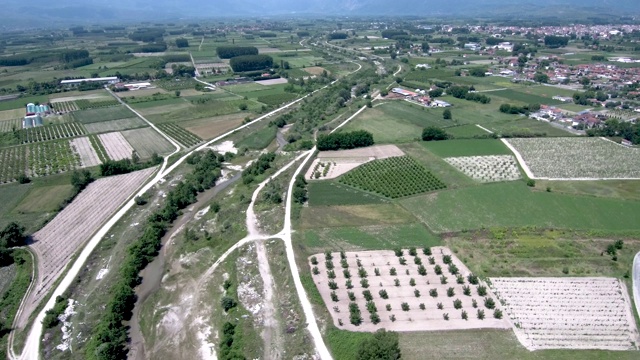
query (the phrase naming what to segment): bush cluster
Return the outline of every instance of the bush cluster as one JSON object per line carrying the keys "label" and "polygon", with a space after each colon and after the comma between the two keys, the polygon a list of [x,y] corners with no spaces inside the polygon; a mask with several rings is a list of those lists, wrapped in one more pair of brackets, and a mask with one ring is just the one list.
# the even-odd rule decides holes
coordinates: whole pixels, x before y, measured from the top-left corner
{"label": "bush cluster", "polygon": [[317,145],[318,150],[323,151],[331,150],[350,149],[370,146],[374,144],[373,135],[367,131],[361,130],[349,132],[341,132],[330,134],[322,134],[318,136]]}

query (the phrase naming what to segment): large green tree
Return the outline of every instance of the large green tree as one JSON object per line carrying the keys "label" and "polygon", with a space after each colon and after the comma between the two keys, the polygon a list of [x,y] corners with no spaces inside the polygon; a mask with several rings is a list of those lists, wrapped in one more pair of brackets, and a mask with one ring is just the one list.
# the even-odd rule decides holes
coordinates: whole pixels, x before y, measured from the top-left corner
{"label": "large green tree", "polygon": [[401,353],[399,345],[399,338],[397,333],[388,331],[384,329],[380,329],[371,337],[363,341],[360,345],[356,359],[359,360],[394,360],[401,359]]}

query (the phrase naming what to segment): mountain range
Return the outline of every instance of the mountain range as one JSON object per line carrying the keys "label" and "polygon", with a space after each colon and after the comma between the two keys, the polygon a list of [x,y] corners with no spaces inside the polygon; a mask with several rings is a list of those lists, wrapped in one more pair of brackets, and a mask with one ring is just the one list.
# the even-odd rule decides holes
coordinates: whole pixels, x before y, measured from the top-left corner
{"label": "mountain range", "polygon": [[632,16],[640,13],[640,1],[636,0],[424,0],[407,0],[397,3],[386,0],[182,0],[85,0],[81,2],[68,0],[55,1],[45,0],[4,0],[0,17],[0,21],[21,22],[37,21],[41,19],[55,21],[71,21],[80,23],[191,18],[212,18],[234,16],[284,16],[288,15],[309,16],[392,16],[409,15],[431,17],[472,17],[476,16],[509,15],[523,17],[529,14],[552,17],[565,17],[572,14],[577,10],[589,10],[595,15],[599,14]]}

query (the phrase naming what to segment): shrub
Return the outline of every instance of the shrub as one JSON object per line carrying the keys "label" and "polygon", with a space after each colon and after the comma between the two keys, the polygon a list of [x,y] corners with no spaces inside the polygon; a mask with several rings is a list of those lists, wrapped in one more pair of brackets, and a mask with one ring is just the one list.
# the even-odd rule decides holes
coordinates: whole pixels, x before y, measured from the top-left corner
{"label": "shrub", "polygon": [[444,130],[438,127],[432,126],[423,129],[421,137],[423,141],[439,141],[446,140],[450,137],[449,136]]}
{"label": "shrub", "polygon": [[404,257],[400,257],[399,259],[399,263],[402,265],[406,265],[407,263],[406,259]]}
{"label": "shrub", "polygon": [[368,274],[367,273],[365,269],[363,268],[359,268],[358,273],[360,278],[366,278]]}
{"label": "shrub", "polygon": [[339,288],[336,282],[332,280],[328,282],[328,285],[331,290],[337,290]]}
{"label": "shrub", "polygon": [[494,318],[499,319],[501,319],[503,316],[503,314],[501,310],[499,309],[495,309],[493,314]]}
{"label": "shrub", "polygon": [[356,299],[354,292],[349,291],[347,292],[349,300],[351,301],[355,301]]}
{"label": "shrub", "polygon": [[415,279],[413,278],[411,278],[409,282],[410,286],[412,286],[412,287],[416,285]]}
{"label": "shrub", "polygon": [[473,274],[469,274],[467,277],[467,279],[469,283],[474,285],[478,285],[479,281],[477,276]]}
{"label": "shrub", "polygon": [[420,265],[421,267],[422,263],[421,258],[420,258],[416,256],[415,258],[414,256],[414,262],[416,265]]}
{"label": "shrub", "polygon": [[487,292],[486,287],[481,285],[477,287],[477,291],[479,296],[486,296]]}
{"label": "shrub", "polygon": [[376,313],[371,313],[370,315],[370,319],[373,324],[378,324],[381,320],[378,314]]}
{"label": "shrub", "polygon": [[363,295],[366,301],[370,301],[374,298],[373,297],[370,291],[369,290],[365,290],[364,292],[363,290]]}
{"label": "shrub", "polygon": [[434,268],[434,270],[437,276],[438,275],[442,275],[442,269],[440,265],[436,265]]}
{"label": "shrub", "polygon": [[453,287],[449,287],[447,290],[447,296],[449,297],[453,297],[455,295],[455,291]]}
{"label": "shrub", "polygon": [[369,300],[366,304],[367,310],[371,313],[375,313],[377,312],[377,308],[374,302]]}
{"label": "shrub", "polygon": [[232,298],[226,296],[222,298],[221,303],[222,306],[225,312],[227,312],[233,308],[237,306],[237,302]]}
{"label": "shrub", "polygon": [[353,287],[352,281],[351,280],[347,280],[345,285],[347,289],[352,289]]}
{"label": "shrub", "polygon": [[395,315],[391,315],[390,318],[391,321],[394,322],[396,321],[396,319]]}
{"label": "shrub", "polygon": [[396,268],[392,267],[390,270],[390,274],[391,276],[395,276],[397,275],[397,271]]}
{"label": "shrub", "polygon": [[429,295],[432,297],[436,298],[438,296],[437,289],[433,288],[435,289],[430,289],[429,291]]}
{"label": "shrub", "polygon": [[386,290],[382,289],[379,292],[380,297],[383,299],[388,299],[388,294]]}
{"label": "shrub", "polygon": [[415,297],[420,297],[420,291],[417,289],[415,289],[414,292]]}
{"label": "shrub", "polygon": [[331,252],[327,250],[324,254],[325,254],[325,259],[329,261],[333,259],[332,253]]}
{"label": "shrub", "polygon": [[351,276],[351,274],[349,270],[348,269],[344,269],[343,272],[344,277],[347,279],[349,279]]}
{"label": "shrub", "polygon": [[345,269],[347,269],[349,267],[348,263],[346,259],[342,259],[341,262],[341,267]]}
{"label": "shrub", "polygon": [[447,277],[443,275],[443,276],[440,277],[440,281],[442,285],[447,284],[448,280],[447,282]]}
{"label": "shrub", "polygon": [[458,269],[456,265],[454,264],[450,264],[448,267],[448,271],[453,275],[459,274],[458,273]]}
{"label": "shrub", "polygon": [[484,310],[478,309],[477,314],[477,318],[481,320],[482,320],[486,317],[485,316]]}
{"label": "shrub", "polygon": [[374,272],[376,276],[380,276],[380,272],[379,268],[375,268],[374,271]]}
{"label": "shrub", "polygon": [[422,276],[426,276],[427,275],[427,271],[425,267],[422,265],[421,264],[418,268],[418,274]]}
{"label": "shrub", "polygon": [[402,310],[406,312],[410,310],[410,307],[408,303],[404,302],[401,305]]}
{"label": "shrub", "polygon": [[423,250],[423,254],[427,256],[431,256],[432,254],[431,248],[427,247],[424,247]]}
{"label": "shrub", "polygon": [[453,301],[453,305],[455,309],[461,309],[462,307],[462,301],[458,299],[457,299]]}
{"label": "shrub", "polygon": [[438,304],[437,302],[437,309],[442,310],[443,310],[443,305],[440,301]]}
{"label": "shrub", "polygon": [[317,260],[316,256],[313,256],[311,259],[311,261],[312,265],[316,265],[318,264],[318,260]]}
{"label": "shrub", "polygon": [[412,256],[416,256],[417,254],[417,252],[416,247],[413,247],[409,248],[409,255]]}
{"label": "shrub", "polygon": [[362,323],[362,318],[361,313],[357,304],[353,302],[352,301],[349,305],[350,319],[351,324],[358,326]]}
{"label": "shrub", "polygon": [[394,278],[394,282],[395,286],[399,287],[400,286],[400,282],[399,279],[396,278],[395,280]]}
{"label": "shrub", "polygon": [[492,298],[488,297],[487,296],[484,300],[484,304],[487,309],[494,309],[495,307],[495,302]]}
{"label": "shrub", "polygon": [[391,311],[392,308],[390,304],[387,304],[386,306],[386,310],[389,311]]}
{"label": "shrub", "polygon": [[569,268],[567,267],[563,267],[562,272],[564,274],[569,274]]}
{"label": "shrub", "polygon": [[456,283],[459,284],[464,284],[464,277],[462,275],[458,274],[457,276],[456,274]]}
{"label": "shrub", "polygon": [[395,247],[394,252],[397,257],[399,257],[403,256],[403,250],[400,248],[396,248]]}
{"label": "shrub", "polygon": [[346,260],[346,253],[344,251],[340,251],[340,256],[342,260]]}
{"label": "shrub", "polygon": [[449,315],[448,313],[444,313],[443,315],[443,319],[447,321],[449,320]]}
{"label": "shrub", "polygon": [[327,275],[329,279],[335,279],[336,277],[335,271],[331,270],[329,270],[328,272],[327,270]]}
{"label": "shrub", "polygon": [[433,257],[429,257],[428,260],[430,265],[435,265],[435,259]]}
{"label": "shrub", "polygon": [[426,307],[424,303],[421,303],[420,302],[419,307],[421,310],[425,310],[426,308]]}
{"label": "shrub", "polygon": [[314,267],[312,271],[314,275],[318,275],[320,272],[317,266],[315,267]]}
{"label": "shrub", "polygon": [[337,302],[339,301],[338,297],[335,291],[332,291],[330,295],[332,300],[332,301]]}
{"label": "shrub", "polygon": [[360,267],[358,268],[362,267],[362,263],[360,259],[357,259],[357,267]]}
{"label": "shrub", "polygon": [[450,265],[452,262],[451,256],[449,255],[443,255],[442,260],[444,264]]}
{"label": "shrub", "polygon": [[467,296],[471,296],[471,290],[469,286],[463,286],[463,294]]}
{"label": "shrub", "polygon": [[330,270],[334,269],[334,265],[332,261],[331,260],[327,260],[325,263],[326,268],[329,270]]}
{"label": "shrub", "polygon": [[360,283],[363,288],[368,288],[369,286],[368,280],[366,279],[362,279],[361,278]]}
{"label": "shrub", "polygon": [[477,308],[477,301],[474,299],[472,299],[472,306],[473,308]]}
{"label": "shrub", "polygon": [[467,320],[468,320],[468,316],[467,312],[463,310],[461,316],[462,319]]}
{"label": "shrub", "polygon": [[535,180],[531,179],[528,179],[526,182],[527,186],[530,187],[535,187]]}

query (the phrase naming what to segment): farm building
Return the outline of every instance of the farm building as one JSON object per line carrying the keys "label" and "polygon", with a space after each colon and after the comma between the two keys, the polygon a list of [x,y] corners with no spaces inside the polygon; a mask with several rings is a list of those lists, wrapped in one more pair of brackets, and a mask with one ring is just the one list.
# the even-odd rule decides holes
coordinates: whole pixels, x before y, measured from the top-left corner
{"label": "farm building", "polygon": [[38,114],[47,114],[50,112],[50,108],[46,105],[36,105],[33,103],[29,103],[26,107],[26,116],[30,116]]}
{"label": "farm building", "polygon": [[392,91],[393,93],[400,94],[400,95],[413,97],[418,95],[417,93],[400,88],[393,88]]}
{"label": "farm building", "polygon": [[134,90],[145,89],[151,87],[151,84],[148,82],[143,82],[139,83],[125,84],[124,87],[129,89],[130,90]]}
{"label": "farm building", "polygon": [[76,86],[84,82],[99,83],[111,84],[115,84],[119,82],[119,78],[117,77],[104,77],[100,78],[85,78],[81,79],[63,80],[60,83],[61,85]]}
{"label": "farm building", "polygon": [[39,115],[29,115],[31,116],[27,116],[23,119],[22,126],[24,129],[36,127],[41,126],[43,126],[43,120],[41,116]]}
{"label": "farm building", "polygon": [[435,100],[432,102],[432,106],[435,107],[448,107],[452,106],[451,104],[445,101],[439,100]]}

